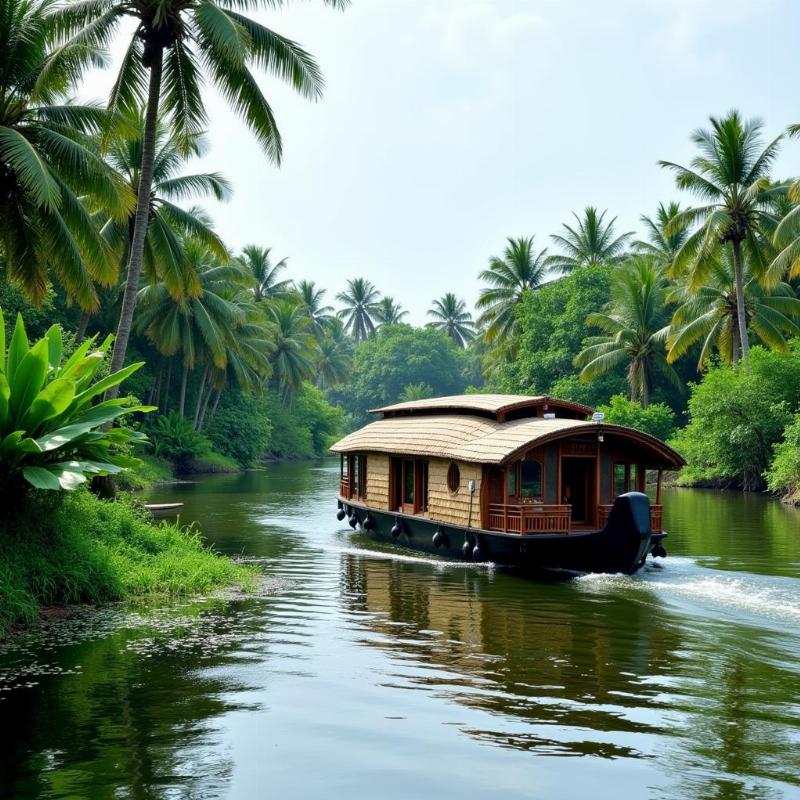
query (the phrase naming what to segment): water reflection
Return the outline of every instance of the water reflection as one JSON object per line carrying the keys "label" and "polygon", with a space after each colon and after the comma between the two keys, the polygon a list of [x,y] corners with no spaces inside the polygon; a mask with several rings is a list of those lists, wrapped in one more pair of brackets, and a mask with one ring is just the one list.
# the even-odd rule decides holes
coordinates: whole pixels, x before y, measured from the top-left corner
{"label": "water reflection", "polygon": [[[2,797],[112,797],[124,797],[139,798],[164,797],[179,786],[183,797],[225,797],[232,769],[231,754],[215,740],[216,720],[231,710],[244,707],[235,694],[244,688],[232,671],[237,645],[251,633],[249,624],[223,601],[210,601],[138,615],[116,609],[78,614],[74,619],[54,621],[14,642],[3,661],[0,683],[6,690],[0,710],[4,723],[0,728],[0,785],[9,791]],[[226,666],[225,674],[213,669]]]}
{"label": "water reflection", "polygon": [[415,564],[346,556],[343,571],[343,599],[349,609],[363,612],[371,636],[361,639],[363,645],[380,648],[399,666],[393,686],[430,692],[443,699],[486,713],[481,726],[465,725],[461,729],[479,742],[528,751],[537,756],[590,756],[606,759],[649,759],[663,776],[659,795],[671,797],[783,797],[787,786],[800,786],[800,755],[797,748],[800,689],[795,662],[798,643],[749,626],[723,624],[712,616],[690,620],[678,614],[644,580],[633,579],[611,591],[584,590],[581,582],[534,584],[504,573],[484,574],[452,570],[428,573]]}
{"label": "water reflection", "polygon": [[391,547],[381,549],[334,521],[335,466],[291,464],[154,490],[154,501],[183,500],[183,519],[198,519],[211,543],[225,552],[257,557],[266,572],[291,588],[273,597],[242,600],[205,599],[154,610],[113,608],[49,624],[0,650],[0,798],[163,798],[344,797],[539,798],[562,797],[757,800],[800,796],[800,543],[796,514],[766,501],[714,493],[670,492],[667,515],[672,554],[663,568],[650,567],[638,576],[587,576],[571,581],[535,582],[498,570],[417,558]]}

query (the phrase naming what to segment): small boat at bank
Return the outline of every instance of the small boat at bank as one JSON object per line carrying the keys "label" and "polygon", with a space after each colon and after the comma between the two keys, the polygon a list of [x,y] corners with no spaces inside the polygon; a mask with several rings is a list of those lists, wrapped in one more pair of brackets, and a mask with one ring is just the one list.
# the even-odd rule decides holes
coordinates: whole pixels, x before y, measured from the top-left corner
{"label": "small boat at bank", "polygon": [[[629,427],[607,423],[588,406],[544,396],[492,395],[453,396],[401,403],[373,410],[382,417],[341,439],[330,449],[340,456],[338,516],[375,537],[421,551],[467,560],[542,569],[634,573],[649,555],[665,557],[662,496],[662,473],[684,466],[682,456],[657,438]],[[646,495],[648,472],[655,482],[655,502]]]}
{"label": "small boat at bank", "polygon": [[158,515],[165,515],[178,510],[184,506],[184,502],[174,502],[170,503],[155,503],[145,504],[145,509],[155,516]]}

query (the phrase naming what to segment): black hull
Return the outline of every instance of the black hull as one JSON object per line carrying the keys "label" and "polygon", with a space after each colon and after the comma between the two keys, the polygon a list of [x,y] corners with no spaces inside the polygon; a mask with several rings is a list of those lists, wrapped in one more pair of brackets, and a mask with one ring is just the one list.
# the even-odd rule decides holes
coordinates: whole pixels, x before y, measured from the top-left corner
{"label": "black hull", "polygon": [[580,572],[633,573],[645,562],[648,552],[666,555],[661,543],[666,533],[650,531],[649,499],[644,495],[632,492],[617,498],[605,528],[597,531],[578,531],[569,533],[520,535],[449,525],[418,516],[372,509],[365,504],[339,498],[340,513],[345,511],[352,527],[359,527],[375,539],[398,544],[411,549],[452,559],[487,562],[533,570],[566,570]]}

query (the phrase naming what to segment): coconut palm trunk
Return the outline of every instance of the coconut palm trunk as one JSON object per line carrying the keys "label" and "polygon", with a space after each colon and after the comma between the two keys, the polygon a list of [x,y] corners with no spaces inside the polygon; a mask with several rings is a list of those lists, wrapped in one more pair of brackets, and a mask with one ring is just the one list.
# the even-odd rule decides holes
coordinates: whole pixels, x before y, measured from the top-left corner
{"label": "coconut palm trunk", "polygon": [[[112,373],[123,367],[133,320],[150,212],[150,200],[154,168],[158,114],[161,93],[163,58],[163,48],[156,46],[152,50],[147,104],[142,145],[142,159],[138,189],[134,228],[127,271],[126,282],[117,334],[115,340],[110,369]],[[116,386],[107,391],[106,398],[111,399],[117,396],[120,387]]]}
{"label": "coconut palm trunk", "polygon": [[204,368],[198,389],[193,423],[195,430],[199,430],[199,423],[206,393],[205,391],[209,368],[207,363]]}
{"label": "coconut palm trunk", "polygon": [[744,367],[746,372],[749,372],[749,338],[747,330],[743,273],[741,250],[741,243],[735,239],[732,244],[734,262],[737,316],[738,327],[741,344],[741,354]]}
{"label": "coconut palm trunk", "polygon": [[182,371],[178,411],[180,417],[183,418],[185,414],[185,402],[189,371],[189,367],[185,364]]}
{"label": "coconut palm trunk", "polygon": [[78,327],[76,331],[75,342],[76,345],[82,343],[85,337],[89,321],[91,316],[91,312],[83,310],[81,314]]}

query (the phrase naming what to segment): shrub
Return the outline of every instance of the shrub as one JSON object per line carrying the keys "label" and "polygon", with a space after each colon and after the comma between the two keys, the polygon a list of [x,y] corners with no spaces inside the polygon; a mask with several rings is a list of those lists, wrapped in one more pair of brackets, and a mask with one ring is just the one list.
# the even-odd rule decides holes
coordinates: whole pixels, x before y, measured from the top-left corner
{"label": "shrub", "polygon": [[785,500],[792,502],[800,502],[800,414],[784,430],[783,439],[774,447],[774,458],[765,475],[768,487],[770,491],[783,494]]}
{"label": "shrub", "polygon": [[23,512],[0,520],[0,636],[11,624],[33,621],[40,605],[85,602],[93,603],[145,595],[179,595],[205,591],[236,582],[249,586],[254,582],[256,573],[214,553],[205,546],[197,530],[183,527],[173,522],[154,523],[141,508],[128,499],[105,502],[83,489],[68,494],[32,495]]}
{"label": "shrub", "polygon": [[211,445],[208,439],[194,428],[193,422],[174,411],[168,415],[162,415],[157,417],[149,429],[151,445],[156,456],[167,459],[173,463],[177,471],[182,472],[187,470],[193,461],[201,459],[209,454],[211,450]]}
{"label": "shrub", "polygon": [[340,435],[344,424],[344,418],[342,410],[329,404],[323,392],[313,385],[305,383],[290,403],[285,403],[277,396],[271,393],[264,398],[264,404],[272,426],[269,448],[270,453],[279,457],[310,458],[324,454],[331,443]]}
{"label": "shrub", "polygon": [[220,405],[209,422],[206,431],[209,440],[219,452],[232,458],[243,467],[252,466],[268,449],[272,427],[266,408],[263,403],[251,396],[238,392],[229,392],[224,395]]}
{"label": "shrub", "polygon": [[675,438],[673,444],[687,459],[688,465],[680,475],[681,483],[712,482],[727,485],[736,485],[748,490],[764,487],[763,474],[771,460],[774,446],[781,438],[785,429],[800,407],[800,354],[794,350],[787,353],[771,352],[755,346],[750,353],[750,374],[739,368],[719,366],[711,369],[700,383],[692,386],[689,407],[690,422]]}
{"label": "shrub", "polygon": [[614,395],[607,406],[601,406],[597,409],[605,414],[606,421],[635,428],[664,440],[671,438],[675,431],[676,419],[674,412],[665,403],[654,403],[645,408],[640,403],[632,401],[623,395]]}
{"label": "shrub", "polygon": [[54,325],[34,344],[30,344],[22,319],[19,315],[6,354],[4,317],[0,310],[0,498],[23,495],[32,487],[44,490],[70,490],[87,480],[87,476],[115,474],[138,463],[124,452],[133,444],[147,440],[143,435],[126,427],[102,428],[107,424],[138,411],[151,411],[128,397],[91,404],[109,388],[116,386],[142,366],[137,363],[97,380],[112,340],[110,336],[96,349],[94,338],[87,340],[67,358],[63,358],[62,329]]}

